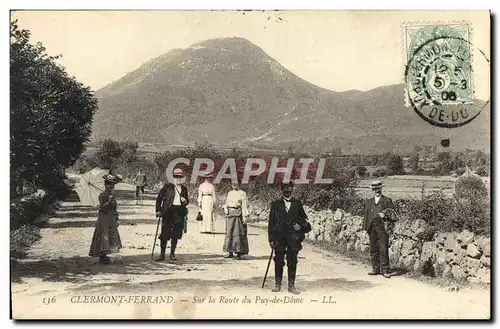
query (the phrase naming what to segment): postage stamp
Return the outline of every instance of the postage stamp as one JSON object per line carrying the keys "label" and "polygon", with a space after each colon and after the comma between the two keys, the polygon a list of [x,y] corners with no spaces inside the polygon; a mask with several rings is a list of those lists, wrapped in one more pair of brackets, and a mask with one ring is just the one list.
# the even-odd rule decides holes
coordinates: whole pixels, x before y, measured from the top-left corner
{"label": "postage stamp", "polygon": [[472,55],[469,24],[465,23],[460,24],[408,25],[404,27],[406,68],[405,73],[405,89],[407,105],[412,107],[422,118],[433,125],[450,128],[461,126],[471,121],[479,114],[482,107],[474,106],[474,99]]}

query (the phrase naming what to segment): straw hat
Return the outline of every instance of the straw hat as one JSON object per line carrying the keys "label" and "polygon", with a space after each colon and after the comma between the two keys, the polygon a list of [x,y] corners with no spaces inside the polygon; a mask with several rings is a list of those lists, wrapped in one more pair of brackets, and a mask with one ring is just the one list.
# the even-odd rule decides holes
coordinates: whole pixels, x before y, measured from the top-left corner
{"label": "straw hat", "polygon": [[382,182],[381,180],[375,180],[371,182],[371,187],[372,189],[376,189],[381,188],[385,186]]}
{"label": "straw hat", "polygon": [[184,173],[182,169],[178,168],[176,168],[175,170],[174,168],[173,175],[175,177],[184,177]]}

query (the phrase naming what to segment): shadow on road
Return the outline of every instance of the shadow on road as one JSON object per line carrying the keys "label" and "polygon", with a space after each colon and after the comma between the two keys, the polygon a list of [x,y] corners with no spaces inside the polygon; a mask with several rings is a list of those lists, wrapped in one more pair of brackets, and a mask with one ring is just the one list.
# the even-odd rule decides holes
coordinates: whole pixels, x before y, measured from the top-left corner
{"label": "shadow on road", "polygon": [[[70,211],[60,210],[56,213],[51,216],[52,218],[69,219],[67,220],[78,218],[82,218],[97,217],[98,215],[98,211],[99,210],[95,209],[94,210],[84,211]],[[140,213],[128,211],[121,211],[118,208],[118,212],[119,216],[137,215]]]}
{"label": "shadow on road", "polygon": [[107,265],[99,264],[97,258],[77,256],[68,258],[50,259],[33,261],[11,262],[11,278],[12,282],[21,282],[23,278],[38,278],[44,281],[57,282],[85,283],[93,280],[92,276],[99,274],[119,274],[140,275],[155,274],[168,275],[171,271],[168,267],[173,265],[151,261],[149,253],[125,256],[115,259],[112,264]]}
{"label": "shadow on road", "polygon": [[[97,219],[96,215],[93,220],[77,220],[61,222],[50,222],[45,224],[44,228],[58,229],[65,228],[82,228],[95,227]],[[158,220],[156,219],[138,218],[140,219],[119,219],[119,226],[133,226],[139,224],[157,224]]]}
{"label": "shadow on road", "polygon": [[[79,256],[64,258],[37,260],[34,261],[30,260],[19,262],[11,262],[11,278],[12,282],[21,282],[23,278],[38,278],[44,281],[57,282],[85,283],[93,280],[92,275],[105,274],[150,275],[164,275],[171,274],[173,270],[183,270],[190,271],[193,267],[197,270],[205,270],[196,268],[196,266],[210,265],[226,265],[236,264],[234,260],[230,259],[224,259],[222,254],[188,254],[176,253],[178,261],[174,262],[167,261],[157,262],[152,260],[149,248],[146,253],[114,257],[113,263],[109,265],[103,265],[98,263],[96,258]],[[159,255],[156,252],[155,259]],[[257,257],[253,259],[261,259]]]}
{"label": "shadow on road", "polygon": [[[134,282],[128,281],[108,283],[94,283],[90,282],[74,289],[75,292],[98,292],[104,289],[108,289],[112,291],[128,291],[136,293],[149,292],[153,289],[157,291],[160,289],[166,291],[181,291],[184,293],[192,293],[196,294],[196,291],[206,292],[208,287],[213,290],[230,289],[240,289],[243,291],[250,289],[257,289],[261,290],[263,276],[258,276],[245,279],[240,279],[218,280],[187,278],[163,279],[155,281],[143,282]],[[344,278],[326,278],[315,280],[307,281],[298,277],[296,287],[302,292],[321,292],[321,294],[326,294],[341,291],[358,291],[371,288],[376,285],[368,281],[355,280],[348,280]],[[262,291],[269,292],[274,286],[274,278],[269,277]],[[276,294],[286,294],[287,288],[285,284],[281,292]]]}

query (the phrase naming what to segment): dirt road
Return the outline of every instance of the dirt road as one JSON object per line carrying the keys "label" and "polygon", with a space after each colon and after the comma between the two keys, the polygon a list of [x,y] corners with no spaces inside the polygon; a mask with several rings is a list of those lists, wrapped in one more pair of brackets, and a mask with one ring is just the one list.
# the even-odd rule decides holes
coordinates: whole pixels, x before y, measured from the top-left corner
{"label": "dirt road", "polygon": [[216,318],[222,319],[241,318],[392,319],[436,319],[440,318],[485,319],[490,317],[490,291],[485,289],[463,289],[458,292],[449,292],[443,288],[400,276],[388,279],[366,275],[369,268],[338,255],[306,244],[299,256],[297,288],[303,292],[297,296],[286,292],[274,293],[270,292],[274,279],[272,263],[265,290],[261,286],[270,251],[265,230],[258,227],[249,227],[250,256],[242,261],[223,259],[224,220],[218,216],[216,223],[217,234],[199,234],[195,219],[197,208],[190,205],[188,231],[178,245],[176,263],[150,261],[151,248],[156,226],[154,215],[154,195],[147,195],[143,205],[136,207],[132,191],[120,191],[118,198],[121,223],[120,232],[124,246],[120,254],[114,255],[112,265],[99,265],[96,260],[87,256],[96,218],[96,210],[81,205],[77,200],[65,202],[43,231],[41,240],[31,248],[27,259],[12,266],[12,297],[13,317],[17,319],[48,318],[69,319],[73,318],[114,319],[149,318],[195,318],[199,319]]}

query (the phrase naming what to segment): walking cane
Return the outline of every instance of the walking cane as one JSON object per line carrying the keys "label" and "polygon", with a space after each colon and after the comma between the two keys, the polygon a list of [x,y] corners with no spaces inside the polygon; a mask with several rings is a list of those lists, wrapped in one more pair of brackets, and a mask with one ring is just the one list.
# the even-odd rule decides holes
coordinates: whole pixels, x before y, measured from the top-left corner
{"label": "walking cane", "polygon": [[262,286],[262,290],[264,287],[265,283],[268,273],[272,258],[274,251],[274,249],[272,249],[271,252],[267,266],[267,267],[263,281]]}
{"label": "walking cane", "polygon": [[161,218],[161,216],[158,216],[158,221],[155,235],[153,243],[152,253],[151,255],[151,259],[153,259],[154,255],[154,251],[156,243],[156,241],[158,233],[159,226]]}

